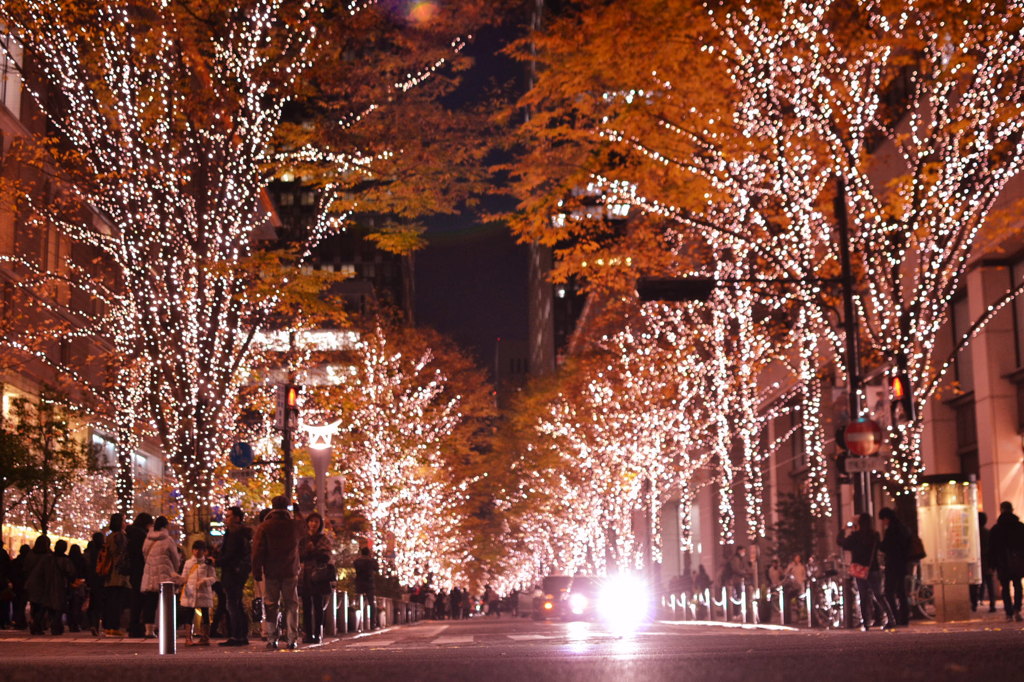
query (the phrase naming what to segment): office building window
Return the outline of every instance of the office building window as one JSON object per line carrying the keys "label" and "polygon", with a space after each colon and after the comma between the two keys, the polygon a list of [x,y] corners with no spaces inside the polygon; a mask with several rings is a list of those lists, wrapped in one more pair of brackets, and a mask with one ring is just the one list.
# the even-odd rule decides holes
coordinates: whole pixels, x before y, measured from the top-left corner
{"label": "office building window", "polygon": [[0,68],[2,68],[2,81],[0,81],[0,99],[4,105],[16,118],[20,118],[21,108],[22,83],[17,66],[22,57],[22,47],[9,35],[1,35],[0,40],[4,41],[4,49],[0,54]]}
{"label": "office building window", "polygon": [[[968,312],[968,300],[966,294],[962,294],[953,301],[951,313],[951,327],[953,334],[953,340],[954,347],[958,346],[966,334],[970,329],[973,322]],[[969,346],[960,350],[954,362],[955,377],[960,393],[970,393],[974,390],[972,357]]]}

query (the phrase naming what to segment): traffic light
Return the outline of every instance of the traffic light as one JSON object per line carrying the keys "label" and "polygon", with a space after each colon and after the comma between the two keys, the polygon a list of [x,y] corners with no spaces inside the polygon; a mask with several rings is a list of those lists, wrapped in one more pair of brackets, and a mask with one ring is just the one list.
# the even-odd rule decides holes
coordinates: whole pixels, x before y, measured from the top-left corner
{"label": "traffic light", "polygon": [[915,418],[914,404],[911,386],[908,376],[904,373],[898,373],[891,376],[889,380],[890,406],[893,425],[905,422],[913,422]]}
{"label": "traffic light", "polygon": [[298,409],[297,404],[300,388],[298,385],[286,384],[278,387],[277,403],[275,415],[276,419],[276,425],[279,430],[294,429],[298,427]]}

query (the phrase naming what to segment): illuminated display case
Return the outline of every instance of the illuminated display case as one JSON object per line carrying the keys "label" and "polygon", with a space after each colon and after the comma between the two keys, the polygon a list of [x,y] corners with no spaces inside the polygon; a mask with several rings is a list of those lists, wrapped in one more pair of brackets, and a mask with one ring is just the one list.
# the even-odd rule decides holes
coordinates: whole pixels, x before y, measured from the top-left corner
{"label": "illuminated display case", "polygon": [[927,554],[921,562],[921,581],[934,586],[936,616],[937,620],[955,620],[969,617],[969,585],[981,583],[981,563],[978,518],[978,489],[973,476],[925,476],[917,496],[918,532]]}

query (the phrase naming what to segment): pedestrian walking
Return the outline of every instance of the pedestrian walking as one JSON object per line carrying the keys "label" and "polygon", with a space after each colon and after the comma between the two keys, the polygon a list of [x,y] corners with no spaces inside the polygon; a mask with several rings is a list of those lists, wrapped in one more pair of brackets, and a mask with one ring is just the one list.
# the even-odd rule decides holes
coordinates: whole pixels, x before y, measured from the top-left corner
{"label": "pedestrian walking", "polygon": [[839,546],[851,553],[850,573],[855,579],[860,600],[861,622],[861,629],[867,632],[874,621],[874,608],[886,617],[882,627],[887,630],[895,629],[895,618],[889,605],[882,595],[881,586],[881,574],[878,558],[880,539],[878,533],[874,530],[871,515],[862,512],[854,524],[856,529],[848,537],[841,533],[838,539]]}
{"label": "pedestrian walking", "polygon": [[[264,580],[263,596],[266,618],[273,630],[268,638],[267,649],[276,649],[280,641],[285,640],[289,649],[298,648],[298,600],[297,585],[300,566],[299,555],[299,543],[301,539],[301,526],[297,525],[288,510],[288,500],[283,495],[272,499],[272,510],[256,530],[253,545],[252,571],[255,580]],[[284,633],[278,619],[279,611],[283,617]]]}
{"label": "pedestrian walking", "polygon": [[1000,504],[1000,515],[990,532],[989,539],[990,560],[1000,582],[1005,613],[1008,621],[1021,621],[1022,591],[1022,577],[1024,577],[1024,526],[1013,512],[1013,507],[1010,502],[1005,501]]}
{"label": "pedestrian walking", "polygon": [[972,610],[976,611],[978,606],[987,595],[989,602],[989,612],[993,614],[996,610],[996,596],[993,585],[993,569],[990,559],[990,531],[987,527],[987,514],[979,511],[978,515],[979,523],[979,540],[981,559],[981,583],[976,585],[971,584],[970,591]]}
{"label": "pedestrian walking", "polygon": [[898,519],[893,509],[886,507],[878,511],[883,534],[879,549],[883,552],[885,560],[884,581],[884,593],[891,610],[895,615],[897,625],[905,626],[909,624],[910,608],[907,591],[907,581],[911,540],[911,534],[904,524]]}
{"label": "pedestrian walking", "polygon": [[379,564],[370,554],[369,547],[361,547],[360,556],[352,563],[356,573],[354,583],[355,590],[358,595],[363,595],[369,609],[370,628],[373,629],[376,617],[375,594],[375,579],[379,571]]}
{"label": "pedestrian walking", "polygon": [[324,523],[320,513],[313,512],[305,518],[307,533],[300,543],[300,557],[301,569],[299,585],[299,594],[302,599],[304,643],[318,643],[322,641],[325,612],[327,607],[327,598],[336,579],[335,567],[331,561],[332,547],[329,539],[324,532]]}
{"label": "pedestrian walking", "polygon": [[140,512],[136,517],[134,521],[125,531],[126,543],[126,558],[129,582],[128,602],[129,608],[128,636],[134,638],[142,638],[145,634],[143,613],[142,580],[145,567],[145,559],[143,555],[143,546],[148,535],[153,526],[154,521],[152,516],[145,512]]}
{"label": "pedestrian walking", "polygon": [[[182,585],[180,599],[181,606],[189,613],[186,624],[186,645],[209,646],[210,640],[210,609],[214,606],[213,584],[217,578],[212,562],[207,556],[208,546],[203,540],[196,540],[192,546],[192,555],[186,562],[181,573]],[[194,640],[194,624],[197,614],[200,620],[199,640]]]}
{"label": "pedestrian walking", "polygon": [[243,603],[243,592],[251,570],[252,550],[252,531],[244,525],[244,513],[240,507],[234,506],[228,509],[225,518],[226,528],[218,559],[221,572],[221,584],[223,591],[229,626],[228,637],[220,646],[248,646],[249,621]]}
{"label": "pedestrian walking", "polygon": [[181,582],[181,577],[177,572],[180,562],[176,541],[170,536],[168,519],[160,515],[155,521],[143,545],[144,569],[140,584],[142,600],[142,618],[144,626],[144,637],[151,640],[155,635],[155,622],[161,584],[165,582]]}
{"label": "pedestrian walking", "polygon": [[97,565],[104,543],[104,535],[100,532],[95,532],[83,553],[86,568],[85,574],[87,593],[86,620],[93,636],[99,636],[103,610],[103,604],[104,578],[97,573]]}
{"label": "pedestrian walking", "polygon": [[104,544],[97,563],[97,573],[104,579],[104,593],[103,597],[104,607],[103,623],[106,636],[124,637],[125,633],[120,629],[123,613],[128,604],[130,579],[128,575],[127,562],[127,540],[124,530],[123,516],[118,512],[110,516],[109,531],[104,540]]}
{"label": "pedestrian walking", "polygon": [[427,619],[434,619],[435,615],[435,605],[436,597],[432,591],[428,590],[425,595],[423,603],[424,605],[424,617]]}

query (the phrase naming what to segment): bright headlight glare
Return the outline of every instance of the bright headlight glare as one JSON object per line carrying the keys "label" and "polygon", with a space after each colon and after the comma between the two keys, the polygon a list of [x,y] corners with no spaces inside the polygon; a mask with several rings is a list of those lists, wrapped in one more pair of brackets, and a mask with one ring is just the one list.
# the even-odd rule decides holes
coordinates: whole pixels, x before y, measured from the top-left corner
{"label": "bright headlight glare", "polygon": [[590,601],[582,594],[576,593],[569,596],[569,607],[573,614],[578,615],[582,614],[586,609]]}
{"label": "bright headlight glare", "polygon": [[600,617],[611,627],[618,630],[633,630],[648,617],[649,590],[645,582],[633,576],[623,574],[607,578],[602,588],[597,607]]}

